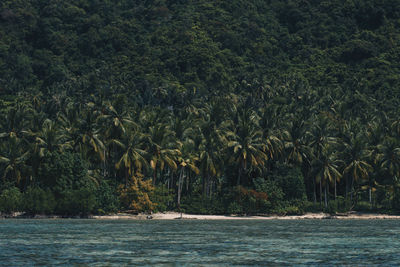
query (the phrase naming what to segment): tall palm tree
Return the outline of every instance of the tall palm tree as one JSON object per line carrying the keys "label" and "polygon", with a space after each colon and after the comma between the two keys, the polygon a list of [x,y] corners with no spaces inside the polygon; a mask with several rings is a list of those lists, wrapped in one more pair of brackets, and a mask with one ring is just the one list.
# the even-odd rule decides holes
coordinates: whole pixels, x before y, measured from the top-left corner
{"label": "tall palm tree", "polygon": [[324,184],[324,196],[325,208],[327,207],[328,201],[327,190],[329,193],[329,184],[332,183],[334,184],[334,194],[336,200],[337,192],[337,188],[336,186],[342,175],[339,171],[340,160],[337,159],[337,155],[330,152],[330,145],[326,145],[321,149],[321,154],[312,161],[312,168],[317,181],[320,185],[320,197],[322,200],[322,187]]}
{"label": "tall palm tree", "polygon": [[[343,143],[344,149],[340,156],[343,158],[344,164],[344,168],[343,173],[346,177],[350,178],[350,189],[353,193],[354,186],[354,182],[361,180],[367,180],[372,170],[372,166],[367,162],[368,151],[365,148],[362,136],[358,136],[350,139],[350,143]],[[348,194],[348,184],[346,187],[346,198]],[[353,194],[351,194],[351,199]]]}
{"label": "tall palm tree", "polygon": [[211,121],[209,117],[206,118],[198,124],[198,136],[195,137],[199,153],[199,167],[202,179],[202,189],[203,195],[210,195],[210,191],[211,189],[210,184],[216,176],[220,175],[222,171],[223,161],[222,149],[222,145],[225,140],[223,133],[224,131],[220,129],[216,126],[215,122]]}
{"label": "tall palm tree", "polygon": [[149,133],[145,135],[146,150],[150,158],[150,165],[153,171],[153,184],[156,184],[158,170],[163,171],[165,166],[168,166],[172,171],[176,171],[177,169],[176,159],[181,153],[177,147],[176,141],[174,137],[174,132],[170,130],[169,125],[161,123],[157,123],[157,124],[149,128]]}
{"label": "tall palm tree", "polygon": [[281,134],[277,128],[278,122],[277,106],[272,105],[261,109],[261,116],[259,122],[259,126],[263,133],[264,151],[270,160],[277,157],[282,154],[283,147],[283,143],[279,137]]}
{"label": "tall palm tree", "polygon": [[138,173],[142,174],[143,168],[147,167],[148,164],[146,158],[147,154],[144,149],[144,143],[143,136],[140,132],[133,130],[128,130],[126,135],[123,136],[122,140],[112,140],[118,146],[120,150],[119,159],[115,165],[115,169],[119,170],[124,167],[125,185],[127,185],[130,177]]}
{"label": "tall palm tree", "polygon": [[384,140],[385,136],[385,132],[382,128],[381,121],[377,120],[372,120],[367,126],[366,132],[366,136],[368,141],[368,154],[367,156],[368,162],[372,167],[373,171],[370,174],[368,178],[368,182],[366,187],[369,192],[369,203],[372,204],[372,192],[376,191],[376,187],[378,186],[378,181],[382,174],[382,169],[380,165],[380,153],[381,153],[380,149],[382,140]]}
{"label": "tall palm tree", "polygon": [[135,122],[131,115],[132,114],[128,108],[127,109],[126,99],[122,97],[118,97],[116,101],[112,102],[108,101],[104,103],[101,113],[98,118],[97,121],[99,133],[101,133],[102,140],[104,145],[103,154],[102,166],[104,179],[108,174],[112,172],[112,169],[115,151],[116,149],[113,140],[121,140],[123,135],[126,135],[127,129],[131,129],[133,128],[137,130],[139,126]]}
{"label": "tall palm tree", "polygon": [[398,183],[398,179],[400,178],[400,145],[398,141],[394,138],[387,137],[383,143],[377,146],[380,152],[378,156],[378,160],[380,163],[380,167],[386,171],[391,177],[393,184]]}
{"label": "tall palm tree", "polygon": [[78,121],[80,122],[79,129],[79,139],[75,141],[75,149],[83,155],[87,159],[94,156],[93,160],[99,159],[100,161],[104,161],[104,152],[105,146],[103,140],[104,140],[101,129],[98,125],[98,119],[100,115],[99,111],[96,110],[90,102],[87,106],[87,110],[81,115],[83,117]]}
{"label": "tall palm tree", "polygon": [[310,148],[306,145],[305,140],[305,129],[304,122],[300,119],[293,118],[288,124],[286,129],[282,133],[282,139],[284,140],[285,154],[285,158],[288,162],[293,164],[300,165],[305,161],[310,161],[310,152],[311,154]]}
{"label": "tall palm tree", "polygon": [[[312,162],[325,161],[330,157],[326,157],[327,151],[327,147],[332,144],[336,144],[336,138],[331,136],[330,135],[328,127],[329,127],[328,117],[327,117],[322,114],[313,117],[313,122],[309,130],[305,134],[308,141],[308,145],[311,149],[313,158]],[[321,193],[322,183],[325,183],[324,179],[319,179],[316,175],[313,179],[313,188],[314,202],[316,202],[316,184],[320,182],[320,195]],[[336,176],[335,178],[335,200],[336,198]],[[323,151],[325,151],[325,155],[323,155]],[[322,198],[321,194],[319,198]]]}
{"label": "tall palm tree", "polygon": [[[177,205],[179,209],[180,207],[180,203],[183,186],[184,181],[187,174],[185,174],[189,171],[197,175],[200,173],[200,169],[197,166],[198,160],[199,162],[199,157],[195,154],[194,154],[192,149],[194,143],[190,141],[192,140],[187,140],[187,141],[183,143],[181,148],[182,154],[182,156],[179,156],[178,159],[179,176],[178,180],[177,201]],[[187,186],[189,185],[188,182],[190,181],[187,181]]]}
{"label": "tall palm tree", "polygon": [[255,113],[245,108],[239,115],[237,124],[233,130],[227,133],[228,141],[228,147],[232,148],[233,153],[232,156],[233,161],[238,165],[238,173],[236,185],[240,185],[242,173],[246,175],[246,171],[250,170],[257,167],[263,167],[269,158],[265,152],[265,143],[264,143],[262,131],[257,128],[258,119]]}

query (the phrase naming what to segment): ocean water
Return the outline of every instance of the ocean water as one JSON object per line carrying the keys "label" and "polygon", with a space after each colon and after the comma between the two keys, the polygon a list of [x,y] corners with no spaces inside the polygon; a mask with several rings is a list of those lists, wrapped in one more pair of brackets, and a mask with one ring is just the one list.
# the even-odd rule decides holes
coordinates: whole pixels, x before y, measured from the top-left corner
{"label": "ocean water", "polygon": [[167,221],[87,220],[67,219],[45,220],[6,219],[0,221],[0,266],[62,265],[69,266],[218,266],[258,266],[317,265],[330,266],[334,265],[365,266],[400,266],[400,221],[392,220],[242,220],[231,221],[177,220]]}

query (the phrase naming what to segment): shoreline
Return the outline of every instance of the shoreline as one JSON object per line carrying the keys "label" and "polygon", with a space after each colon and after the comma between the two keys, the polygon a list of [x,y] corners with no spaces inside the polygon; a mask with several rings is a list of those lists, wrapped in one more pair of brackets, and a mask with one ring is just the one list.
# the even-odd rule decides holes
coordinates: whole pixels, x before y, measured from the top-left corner
{"label": "shoreline", "polygon": [[326,219],[338,219],[342,220],[357,219],[400,219],[400,215],[379,214],[371,213],[355,213],[335,214],[335,215],[324,213],[308,213],[301,215],[255,215],[249,216],[227,215],[209,215],[189,214],[174,212],[166,212],[164,213],[157,213],[150,215],[133,215],[119,214],[113,215],[91,216],[95,219],[114,219],[118,220],[121,219],[144,220],[148,219],[157,220],[289,220]]}
{"label": "shoreline", "polygon": [[126,213],[119,213],[111,215],[90,215],[85,217],[79,216],[40,215],[31,216],[20,213],[16,213],[9,215],[0,215],[0,219],[84,219],[107,220],[311,220],[335,219],[344,220],[361,220],[400,219],[400,215],[395,215],[372,213],[353,212],[333,214],[323,213],[308,213],[301,215],[253,215],[249,216],[231,215],[208,215],[190,214],[175,212],[162,212],[164,213],[144,214],[135,215]]}

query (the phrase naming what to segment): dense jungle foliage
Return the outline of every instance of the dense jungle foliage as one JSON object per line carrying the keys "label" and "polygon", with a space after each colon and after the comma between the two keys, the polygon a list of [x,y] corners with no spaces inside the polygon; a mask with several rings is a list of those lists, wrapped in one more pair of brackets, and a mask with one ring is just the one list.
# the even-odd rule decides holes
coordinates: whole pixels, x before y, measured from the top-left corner
{"label": "dense jungle foliage", "polygon": [[288,0],[146,0],[140,1],[112,0],[3,0],[0,5],[0,210],[4,212],[23,211],[33,214],[102,214],[121,210],[133,212],[175,210],[215,214],[298,213],[323,210],[331,212],[351,210],[393,212],[400,211],[400,0],[348,0],[344,1]]}

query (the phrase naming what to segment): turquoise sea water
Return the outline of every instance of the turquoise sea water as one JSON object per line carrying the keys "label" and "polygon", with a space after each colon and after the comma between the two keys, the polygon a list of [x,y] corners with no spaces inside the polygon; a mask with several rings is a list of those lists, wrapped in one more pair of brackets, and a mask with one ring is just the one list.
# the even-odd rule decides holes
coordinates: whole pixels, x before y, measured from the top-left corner
{"label": "turquoise sea water", "polygon": [[152,266],[156,265],[177,266],[230,266],[234,265],[243,266],[257,265],[261,266],[292,265],[358,265],[400,266],[400,221],[390,220],[275,220],[205,221],[201,220],[145,221],[127,221],[79,220],[73,219],[39,220],[8,219],[0,221],[0,266],[58,265],[91,266]]}

